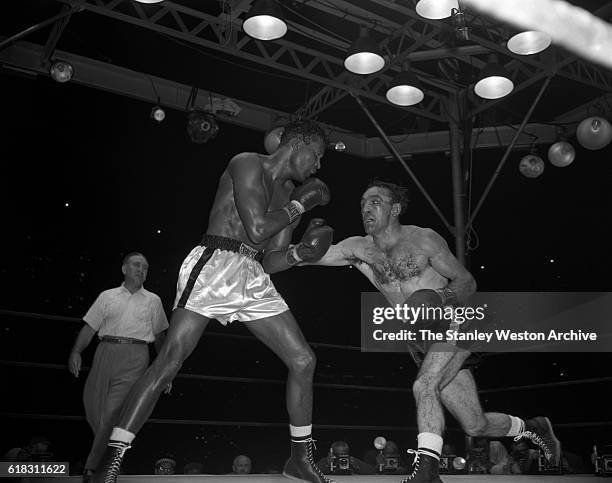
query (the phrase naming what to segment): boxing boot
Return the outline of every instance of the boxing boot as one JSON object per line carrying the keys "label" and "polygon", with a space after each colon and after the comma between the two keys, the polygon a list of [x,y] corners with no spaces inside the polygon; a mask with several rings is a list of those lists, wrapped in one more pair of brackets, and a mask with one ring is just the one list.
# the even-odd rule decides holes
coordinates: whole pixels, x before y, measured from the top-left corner
{"label": "boxing boot", "polygon": [[514,438],[514,442],[524,438],[529,440],[543,451],[545,457],[549,464],[553,466],[559,466],[561,455],[561,445],[559,441],[555,436],[552,426],[549,419],[545,417],[536,417],[525,421],[524,429]]}
{"label": "boxing boot", "polygon": [[313,453],[314,451],[314,440],[309,436],[305,438],[291,438],[291,455],[285,464],[282,475],[291,479],[299,480],[310,483],[335,483],[334,481],[326,477],[318,467],[315,462]]}
{"label": "boxing boot", "polygon": [[93,475],[89,478],[89,483],[116,483],[121,467],[121,465],[125,451],[131,447],[130,444],[119,441],[110,440],[100,463]]}
{"label": "boxing boot", "polygon": [[430,454],[427,450],[420,449],[418,450],[408,450],[408,452],[414,454],[415,456],[412,466],[412,473],[401,480],[401,483],[443,483],[439,476],[439,460]]}

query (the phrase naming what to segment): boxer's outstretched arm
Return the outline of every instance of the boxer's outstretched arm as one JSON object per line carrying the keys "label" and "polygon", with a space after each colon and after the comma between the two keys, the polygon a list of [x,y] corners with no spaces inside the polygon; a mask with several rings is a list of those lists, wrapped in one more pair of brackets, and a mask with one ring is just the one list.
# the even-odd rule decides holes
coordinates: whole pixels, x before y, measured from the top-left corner
{"label": "boxer's outstretched arm", "polygon": [[290,224],[288,213],[283,209],[267,211],[268,203],[266,196],[266,191],[262,180],[263,172],[261,164],[256,154],[244,153],[236,156],[230,161],[229,172],[232,178],[235,204],[248,238],[255,244],[259,244],[277,234]]}
{"label": "boxer's outstretched arm", "polygon": [[476,288],[476,284],[475,280],[471,274],[454,256],[450,251],[446,242],[441,236],[431,229],[426,229],[422,241],[422,248],[428,254],[431,265],[437,272],[449,280],[447,287],[452,290],[458,301],[463,301],[475,292]]}
{"label": "boxer's outstretched arm", "polygon": [[334,266],[343,266],[356,264],[362,261],[359,255],[364,242],[364,237],[357,236],[355,237],[350,237],[334,245],[331,245],[329,249],[323,257],[316,262],[310,263],[301,263],[300,266],[305,265]]}

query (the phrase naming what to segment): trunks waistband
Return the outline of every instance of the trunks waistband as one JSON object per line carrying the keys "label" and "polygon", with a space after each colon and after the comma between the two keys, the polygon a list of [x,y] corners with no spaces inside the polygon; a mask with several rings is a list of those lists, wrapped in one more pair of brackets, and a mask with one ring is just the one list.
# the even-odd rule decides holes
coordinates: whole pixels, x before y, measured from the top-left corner
{"label": "trunks waistband", "polygon": [[200,245],[216,249],[231,251],[245,256],[251,258],[260,263],[263,259],[263,251],[260,251],[240,241],[225,237],[205,234],[202,239]]}
{"label": "trunks waistband", "polygon": [[147,342],[143,340],[123,337],[113,336],[102,336],[101,339],[102,342],[114,343],[123,344],[147,344]]}

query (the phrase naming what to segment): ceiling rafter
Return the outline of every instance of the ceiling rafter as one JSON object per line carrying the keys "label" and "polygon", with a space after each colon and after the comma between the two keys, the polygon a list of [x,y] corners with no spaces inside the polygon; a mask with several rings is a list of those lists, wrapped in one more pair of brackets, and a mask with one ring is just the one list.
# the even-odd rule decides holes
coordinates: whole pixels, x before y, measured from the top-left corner
{"label": "ceiling rafter", "polygon": [[[146,15],[143,9],[119,8],[127,3],[122,0],[115,0],[105,3],[101,0],[55,0],[59,2],[79,6],[89,11],[156,31],[251,61],[323,84],[354,92],[365,98],[387,104],[386,98],[373,92],[368,86],[362,88],[356,87],[353,79],[344,76],[343,59],[338,57],[285,40],[280,40],[273,43],[266,43],[249,38],[242,30],[240,21],[236,19],[233,23],[237,38],[228,44],[218,30],[213,28],[220,25],[220,18],[209,14],[169,2],[164,3],[160,8],[166,11],[165,15]],[[417,115],[440,121],[444,120],[438,113],[415,107],[401,108]],[[172,12],[170,16],[178,15],[184,20],[173,25],[162,25],[151,20],[154,16],[159,19],[168,17],[167,12]],[[199,34],[212,30],[213,36],[194,35],[188,26],[189,22],[184,17],[188,17],[192,23],[198,21]],[[312,59],[307,65],[295,64],[295,58],[300,57]],[[295,55],[283,55],[291,51]]]}

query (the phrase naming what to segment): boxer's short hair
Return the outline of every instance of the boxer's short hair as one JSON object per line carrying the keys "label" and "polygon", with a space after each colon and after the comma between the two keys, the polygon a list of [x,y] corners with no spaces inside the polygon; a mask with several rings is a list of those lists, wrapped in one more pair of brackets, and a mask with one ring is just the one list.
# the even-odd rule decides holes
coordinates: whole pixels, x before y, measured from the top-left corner
{"label": "boxer's short hair", "polygon": [[295,120],[286,125],[281,136],[281,140],[280,145],[285,145],[290,139],[297,138],[308,144],[318,138],[320,138],[324,145],[325,148],[329,142],[327,135],[319,124],[310,120]]}
{"label": "boxer's short hair", "polygon": [[391,198],[392,204],[399,203],[401,207],[400,215],[404,213],[407,209],[409,201],[409,192],[408,188],[392,183],[388,182],[378,179],[373,179],[367,187],[366,190],[375,187],[383,188],[387,190]]}

